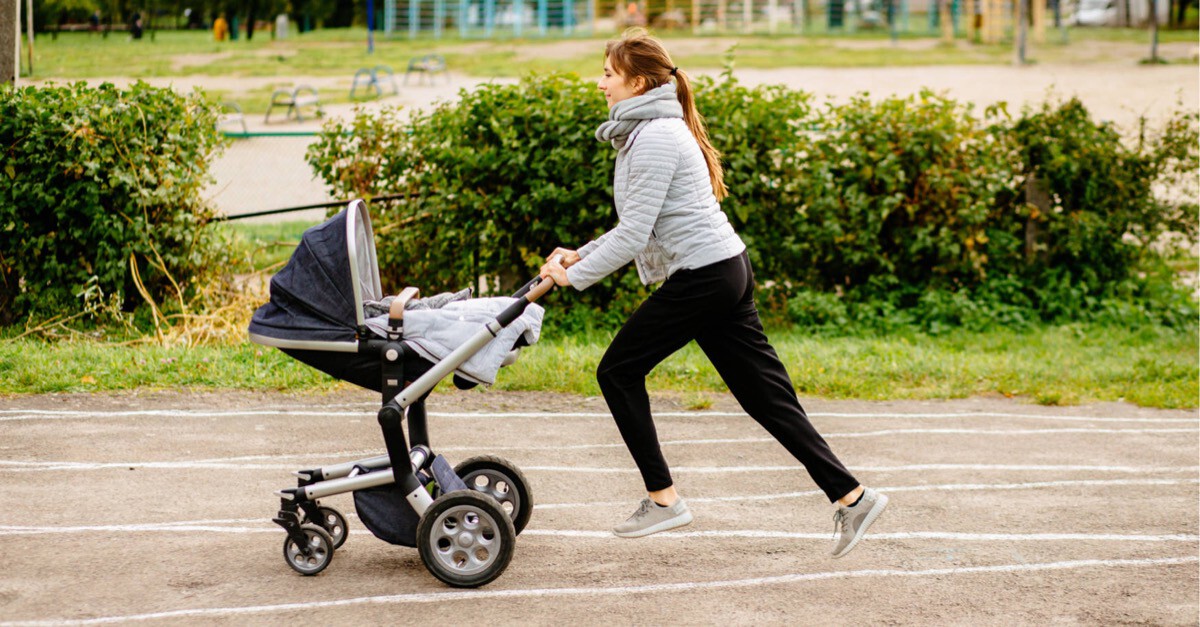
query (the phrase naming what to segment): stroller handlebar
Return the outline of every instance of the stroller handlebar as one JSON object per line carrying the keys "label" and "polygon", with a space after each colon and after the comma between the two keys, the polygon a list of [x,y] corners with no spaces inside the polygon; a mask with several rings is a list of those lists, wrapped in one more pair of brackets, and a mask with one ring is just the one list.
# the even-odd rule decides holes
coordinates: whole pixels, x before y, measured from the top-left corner
{"label": "stroller handlebar", "polygon": [[[549,277],[535,279],[525,286],[515,297],[519,297],[524,294],[529,302],[534,302],[551,290],[555,285],[553,279]],[[563,257],[560,253],[550,258],[550,263],[561,263]]]}
{"label": "stroller handlebar", "polygon": [[[542,297],[554,287],[554,280],[547,276],[545,279],[530,281],[528,286],[529,292],[525,297],[532,303]],[[563,255],[555,255],[550,258],[550,263],[563,263]]]}
{"label": "stroller handlebar", "polygon": [[539,280],[535,279],[536,284],[527,292],[526,297],[531,304],[550,291],[555,286],[553,279],[548,277]]}

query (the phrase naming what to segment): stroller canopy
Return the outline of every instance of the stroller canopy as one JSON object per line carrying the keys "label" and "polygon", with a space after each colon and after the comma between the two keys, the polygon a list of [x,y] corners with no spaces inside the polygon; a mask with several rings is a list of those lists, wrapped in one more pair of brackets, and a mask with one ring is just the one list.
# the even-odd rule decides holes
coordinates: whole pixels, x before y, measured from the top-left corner
{"label": "stroller canopy", "polygon": [[283,348],[352,352],[357,350],[360,329],[364,328],[364,299],[379,301],[383,298],[369,214],[363,200],[355,200],[344,210],[322,224],[306,230],[298,247],[287,264],[270,282],[270,301],[256,311],[249,326],[250,338],[256,343]]}

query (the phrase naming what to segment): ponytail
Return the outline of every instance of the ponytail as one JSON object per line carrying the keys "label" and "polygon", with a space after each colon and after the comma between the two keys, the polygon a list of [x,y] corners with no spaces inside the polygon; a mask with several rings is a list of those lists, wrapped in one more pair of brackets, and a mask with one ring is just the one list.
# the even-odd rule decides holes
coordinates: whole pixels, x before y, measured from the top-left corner
{"label": "ponytail", "polygon": [[672,72],[675,76],[677,97],[683,109],[684,120],[700,147],[707,165],[714,195],[717,201],[721,201],[728,196],[728,189],[724,182],[724,178],[719,151],[711,144],[703,118],[696,107],[689,79],[683,70],[676,68]]}
{"label": "ponytail", "polygon": [[633,28],[626,31],[620,40],[607,42],[605,53],[617,70],[630,81],[640,78],[646,91],[668,83],[673,75],[676,85],[676,93],[683,110],[684,121],[697,142],[706,162],[714,196],[719,202],[728,196],[728,189],[725,184],[719,151],[714,148],[709,138],[703,118],[696,107],[689,78],[684,71],[676,67],[660,41],[648,35],[644,29]]}

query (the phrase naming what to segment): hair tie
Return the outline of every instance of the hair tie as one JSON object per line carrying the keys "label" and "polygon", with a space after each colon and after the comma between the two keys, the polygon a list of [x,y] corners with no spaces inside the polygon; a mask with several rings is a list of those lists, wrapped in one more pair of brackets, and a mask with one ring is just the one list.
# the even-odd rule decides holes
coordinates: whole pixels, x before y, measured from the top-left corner
{"label": "hair tie", "polygon": [[677,75],[678,67],[673,67],[670,71],[669,73],[674,76]]}

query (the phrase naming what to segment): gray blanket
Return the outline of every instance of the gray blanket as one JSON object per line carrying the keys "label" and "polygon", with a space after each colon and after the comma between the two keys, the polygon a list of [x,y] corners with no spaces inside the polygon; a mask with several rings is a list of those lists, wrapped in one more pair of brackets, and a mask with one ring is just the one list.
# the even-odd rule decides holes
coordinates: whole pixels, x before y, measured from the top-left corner
{"label": "gray blanket", "polygon": [[[406,308],[404,316],[404,342],[430,361],[440,361],[471,337],[517,299],[509,297],[450,300],[437,308]],[[499,369],[505,362],[518,339],[524,337],[526,344],[531,345],[538,341],[545,309],[536,304],[530,304],[519,317],[457,369],[458,374],[477,383],[492,385]],[[385,313],[365,319],[368,328],[381,337],[386,337],[389,316]]]}

